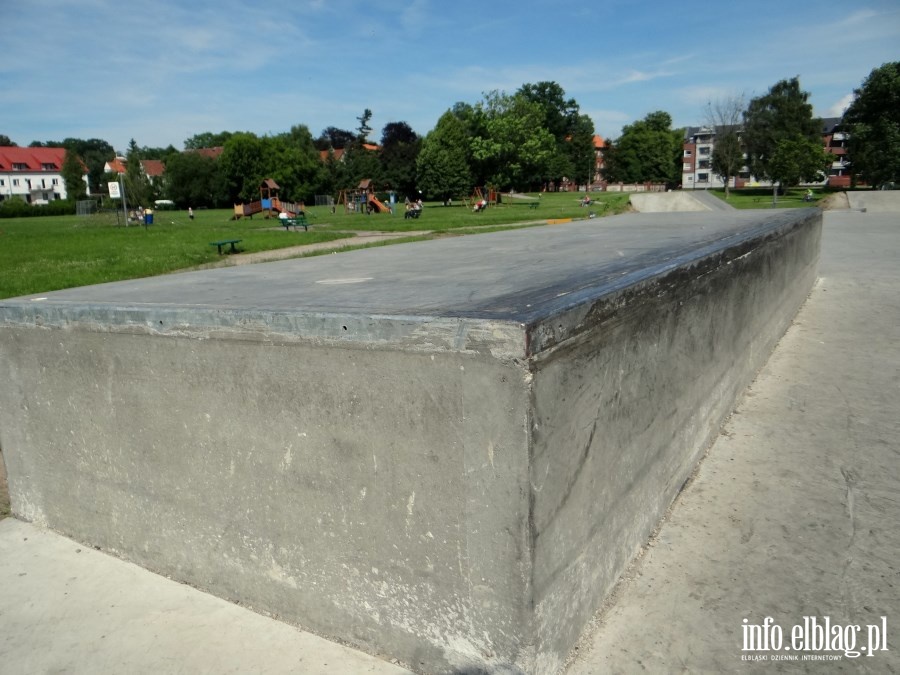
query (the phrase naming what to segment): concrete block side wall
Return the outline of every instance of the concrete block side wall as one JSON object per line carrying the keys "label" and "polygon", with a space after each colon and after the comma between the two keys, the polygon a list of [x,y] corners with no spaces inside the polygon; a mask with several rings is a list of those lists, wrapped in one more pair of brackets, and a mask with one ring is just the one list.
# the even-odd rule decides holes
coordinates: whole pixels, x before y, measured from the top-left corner
{"label": "concrete block side wall", "polygon": [[535,360],[531,478],[533,506],[534,571],[538,672],[555,672],[612,586],[656,526],[738,398],[762,366],[812,288],[816,277],[822,218],[816,212],[774,235],[742,246],[738,256],[724,250],[687,275],[682,269],[629,290],[633,297],[611,301],[617,311],[597,311],[596,323]]}
{"label": "concrete block side wall", "polygon": [[404,352],[259,343],[224,339],[201,340],[56,329],[8,327],[0,331],[0,439],[10,470],[13,513],[173,578],[376,653],[387,654],[429,671],[462,670],[493,660],[517,661],[529,642],[530,612],[524,587],[531,576],[527,521],[527,389],[524,370],[478,354]]}

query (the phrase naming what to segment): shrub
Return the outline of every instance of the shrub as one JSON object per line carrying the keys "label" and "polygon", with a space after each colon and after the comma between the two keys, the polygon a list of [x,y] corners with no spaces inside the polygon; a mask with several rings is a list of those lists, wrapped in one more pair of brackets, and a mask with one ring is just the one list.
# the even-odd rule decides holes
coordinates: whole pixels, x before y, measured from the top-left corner
{"label": "shrub", "polygon": [[74,215],[76,212],[76,203],[72,200],[56,200],[44,205],[33,205],[26,203],[21,197],[15,196],[0,202],[0,218],[29,217],[66,215]]}

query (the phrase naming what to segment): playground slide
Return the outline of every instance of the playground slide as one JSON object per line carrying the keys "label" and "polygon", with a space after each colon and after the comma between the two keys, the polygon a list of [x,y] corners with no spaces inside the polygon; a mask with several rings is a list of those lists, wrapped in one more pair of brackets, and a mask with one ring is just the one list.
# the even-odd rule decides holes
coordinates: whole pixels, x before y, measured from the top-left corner
{"label": "playground slide", "polygon": [[369,203],[373,205],[376,210],[381,213],[390,212],[390,208],[382,202],[373,196],[369,196]]}

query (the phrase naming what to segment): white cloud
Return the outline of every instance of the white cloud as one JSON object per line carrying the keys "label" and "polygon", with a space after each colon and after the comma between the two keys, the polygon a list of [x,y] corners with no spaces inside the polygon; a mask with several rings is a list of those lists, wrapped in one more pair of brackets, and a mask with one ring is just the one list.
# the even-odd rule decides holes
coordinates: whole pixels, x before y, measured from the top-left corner
{"label": "white cloud", "polygon": [[835,103],[827,110],[826,115],[828,117],[841,117],[852,102],[854,98],[854,93],[848,93]]}

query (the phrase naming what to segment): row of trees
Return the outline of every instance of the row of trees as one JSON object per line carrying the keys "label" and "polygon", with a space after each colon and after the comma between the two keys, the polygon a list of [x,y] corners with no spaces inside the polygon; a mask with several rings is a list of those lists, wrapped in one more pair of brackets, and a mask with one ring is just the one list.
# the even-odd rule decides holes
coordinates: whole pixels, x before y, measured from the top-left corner
{"label": "row of trees", "polygon": [[[501,189],[528,190],[567,180],[583,183],[591,179],[594,166],[593,123],[556,82],[528,83],[512,94],[495,91],[484,94],[476,104],[458,103],[439,119],[435,129],[422,139],[406,122],[392,122],[384,126],[378,147],[368,143],[372,110],[364,110],[354,131],[329,126],[315,139],[305,125],[296,125],[284,134],[261,136],[248,132],[204,132],[186,140],[184,153],[173,148],[141,147],[132,139],[127,152],[126,188],[133,204],[146,203],[163,196],[183,205],[227,206],[234,202],[255,198],[260,181],[270,176],[281,186],[284,199],[309,201],[314,194],[333,195],[343,189],[355,187],[362,179],[372,179],[376,185],[398,191],[402,195],[442,198],[469,195],[475,185],[491,185]],[[111,146],[102,141],[70,140],[31,144],[64,146],[88,167],[92,192],[103,191],[104,184],[117,176],[103,174],[103,164],[116,156]],[[160,159],[166,164],[165,181],[152,184],[140,170],[141,159]],[[224,149],[217,159],[196,150],[220,146]],[[80,181],[66,181],[74,198],[79,197]]]}
{"label": "row of trees", "polygon": [[485,94],[483,100],[473,105],[459,103],[442,115],[435,127],[423,140],[421,151],[417,159],[417,180],[419,188],[431,198],[444,198],[467,194],[474,185],[491,185],[503,189],[533,190],[565,179],[582,183],[590,182],[594,168],[593,123],[587,115],[581,114],[577,101],[566,97],[564,90],[556,82],[541,82],[536,84],[527,84],[511,95],[496,91]]}
{"label": "row of trees", "polygon": [[217,162],[210,162],[196,153],[184,153],[167,159],[167,195],[179,204],[203,204],[252,199],[262,178],[271,177],[280,185],[285,199],[307,200],[314,194],[335,194],[340,190],[354,187],[363,179],[372,179],[376,185],[398,191],[402,195],[447,199],[470,194],[474,186],[488,184],[504,189],[533,189],[565,179],[589,181],[594,164],[593,123],[556,82],[526,84],[513,94],[489,92],[477,104],[458,103],[439,119],[434,129],[422,139],[406,122],[390,122],[383,128],[379,147],[368,144],[372,111],[365,109],[354,132],[329,126],[314,140],[305,126],[294,126],[288,134],[262,137],[247,133],[200,134],[185,142],[187,150],[220,145],[225,149]]}
{"label": "row of trees", "polygon": [[[185,140],[185,149],[140,147],[132,140],[127,153],[127,187],[134,203],[146,203],[163,196],[182,206],[222,206],[255,198],[260,181],[269,176],[281,185],[283,198],[298,201],[356,186],[364,177],[404,195],[441,199],[469,194],[474,185],[491,185],[501,189],[533,190],[566,180],[582,185],[591,181],[594,169],[593,123],[555,81],[524,85],[511,95],[493,90],[475,104],[456,103],[423,139],[406,122],[391,122],[383,127],[379,146],[369,145],[371,110],[364,110],[354,131],[329,126],[316,138],[305,125],[296,125],[284,134],[261,136],[248,132],[204,132]],[[784,186],[818,179],[831,158],[822,151],[820,124],[797,77],[776,83],[767,93],[745,104],[742,96],[708,104],[705,121],[717,131],[711,169],[727,182],[746,166],[754,176]],[[843,118],[854,166],[873,185],[896,180],[900,171],[900,63],[894,62],[871,71]],[[671,115],[657,110],[624,128],[618,139],[606,141],[604,178],[611,182],[652,182],[676,185],[681,181],[683,129],[673,129]],[[33,142],[32,146],[65,146],[69,151],[63,172],[69,192],[79,197],[81,161],[88,169],[92,193],[116,176],[104,176],[103,165],[116,154],[106,141],[70,139],[59,142]],[[166,166],[164,183],[150,183],[140,169],[141,159],[161,159]],[[212,147],[224,148],[218,160],[196,150]],[[0,144],[12,144],[0,134]]]}

